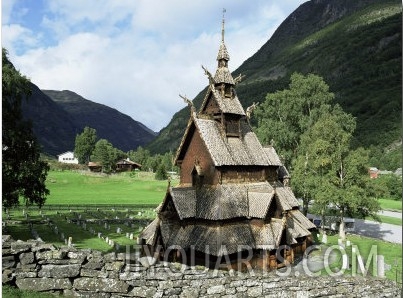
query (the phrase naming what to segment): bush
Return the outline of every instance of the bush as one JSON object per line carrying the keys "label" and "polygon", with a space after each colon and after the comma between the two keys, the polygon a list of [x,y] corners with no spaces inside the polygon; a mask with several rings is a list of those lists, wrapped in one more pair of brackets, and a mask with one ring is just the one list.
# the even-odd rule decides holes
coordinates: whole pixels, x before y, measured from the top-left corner
{"label": "bush", "polygon": [[160,164],[157,168],[155,176],[156,181],[157,180],[164,180],[168,179],[168,177],[164,164]]}

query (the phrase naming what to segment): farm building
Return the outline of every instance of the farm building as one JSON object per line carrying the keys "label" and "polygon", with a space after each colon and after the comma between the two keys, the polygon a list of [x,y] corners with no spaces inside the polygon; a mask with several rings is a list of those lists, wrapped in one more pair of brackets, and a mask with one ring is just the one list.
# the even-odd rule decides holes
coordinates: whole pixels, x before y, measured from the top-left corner
{"label": "farm building", "polygon": [[102,170],[102,165],[99,164],[95,162],[89,162],[87,165],[90,171],[93,172],[101,172]]}
{"label": "farm building", "polygon": [[128,158],[127,159],[123,159],[117,162],[116,165],[116,171],[121,172],[128,171],[132,171],[136,169],[140,169],[141,167],[141,165],[137,163],[132,161]]}
{"label": "farm building", "polygon": [[249,123],[249,115],[242,106],[235,91],[236,84],[240,81],[240,77],[234,79],[228,68],[229,55],[224,40],[224,23],[223,21],[222,40],[217,57],[218,67],[214,76],[204,69],[209,79],[209,87],[198,113],[191,102],[185,98],[191,108],[191,115],[185,132],[176,154],[175,163],[180,169],[180,183],[175,188],[169,185],[164,199],[158,208],[157,218],[139,234],[138,242],[144,246],[143,254],[151,253],[157,257],[185,263],[194,262],[212,267],[217,265],[238,268],[246,256],[250,257],[251,266],[267,269],[277,268],[293,262],[295,255],[302,254],[311,242],[311,230],[316,227],[299,211],[299,204],[288,184],[289,176],[274,148],[270,146],[264,148],[258,140]]}
{"label": "farm building", "polygon": [[74,164],[78,164],[78,159],[74,156],[74,152],[68,151],[63,153],[59,155],[58,156],[58,162],[65,163]]}

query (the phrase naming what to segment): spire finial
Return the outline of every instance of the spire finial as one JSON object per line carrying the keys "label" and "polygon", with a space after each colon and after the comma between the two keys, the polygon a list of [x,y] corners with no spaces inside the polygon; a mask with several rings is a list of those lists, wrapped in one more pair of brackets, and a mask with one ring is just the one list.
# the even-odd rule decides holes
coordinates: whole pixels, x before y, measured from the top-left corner
{"label": "spire finial", "polygon": [[223,12],[222,23],[222,41],[224,44],[224,35],[225,29],[224,31],[225,18],[225,14],[226,10],[227,9],[223,8]]}

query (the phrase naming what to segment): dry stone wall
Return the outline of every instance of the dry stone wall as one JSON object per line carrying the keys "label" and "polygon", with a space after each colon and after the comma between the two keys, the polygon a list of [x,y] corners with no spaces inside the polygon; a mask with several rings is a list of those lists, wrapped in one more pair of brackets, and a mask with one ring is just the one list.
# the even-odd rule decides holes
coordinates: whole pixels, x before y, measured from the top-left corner
{"label": "dry stone wall", "polygon": [[211,270],[202,267],[191,267],[173,263],[164,263],[150,264],[154,260],[150,258],[142,258],[130,261],[131,253],[113,253],[101,254],[101,252],[90,250],[79,250],[68,247],[57,249],[52,245],[37,241],[15,241],[9,236],[2,236],[2,284],[10,284],[22,289],[37,291],[51,292],[70,297],[103,297],[107,298],[132,297],[282,297],[400,297],[400,290],[394,282],[385,279],[341,277],[320,277],[298,276],[280,277],[274,274],[243,273]]}

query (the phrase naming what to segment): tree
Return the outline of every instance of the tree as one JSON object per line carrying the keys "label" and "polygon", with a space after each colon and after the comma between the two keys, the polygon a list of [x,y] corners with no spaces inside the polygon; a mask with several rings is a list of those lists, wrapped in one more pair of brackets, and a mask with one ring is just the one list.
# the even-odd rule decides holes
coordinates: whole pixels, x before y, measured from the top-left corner
{"label": "tree", "polygon": [[95,144],[95,148],[91,157],[92,160],[101,164],[102,166],[102,171],[106,173],[110,173],[114,170],[115,164],[118,160],[126,156],[122,151],[118,149],[113,147],[111,143],[105,139],[101,139]]}
{"label": "tree", "polygon": [[128,152],[128,155],[130,159],[142,165],[142,168],[145,169],[147,168],[147,164],[148,160],[150,157],[150,152],[146,149],[142,148],[144,147],[139,146],[136,151],[132,150]]}
{"label": "tree", "polygon": [[48,164],[40,159],[40,147],[33,133],[31,123],[23,119],[21,107],[23,98],[27,99],[31,93],[31,85],[28,79],[17,71],[7,57],[7,52],[3,47],[2,52],[2,149],[2,203],[4,207],[11,207],[19,204],[19,197],[22,196],[26,205],[36,204],[41,207],[45,202],[49,191],[46,187],[45,182],[49,168]]}
{"label": "tree", "polygon": [[75,141],[75,146],[74,153],[75,155],[78,159],[80,164],[86,164],[90,161],[90,157],[95,148],[96,138],[97,140],[96,130],[92,128],[88,127],[85,127],[82,133],[77,135]]}
{"label": "tree", "polygon": [[161,165],[160,163],[156,170],[155,179],[158,180],[166,180],[168,178],[165,166],[162,162]]}
{"label": "tree", "polygon": [[356,126],[355,120],[351,115],[344,112],[339,105],[333,103],[334,95],[329,92],[329,88],[322,78],[312,74],[305,76],[298,74],[292,74],[290,88],[273,94],[268,94],[264,103],[259,106],[256,113],[259,125],[257,133],[263,143],[275,142],[276,149],[283,158],[286,166],[291,166],[292,186],[296,194],[303,199],[303,210],[306,215],[310,201],[314,200],[323,215],[332,205],[338,210],[340,223],[340,236],[344,238],[344,219],[346,215],[363,217],[368,216],[376,217],[376,213],[379,209],[379,205],[375,198],[370,196],[367,190],[369,179],[367,172],[368,166],[368,152],[362,148],[351,150],[352,136]]}
{"label": "tree", "polygon": [[[340,224],[339,229],[340,236],[343,240],[345,236],[344,217],[347,215],[361,217],[372,216],[376,218],[376,213],[379,209],[379,204],[374,197],[369,196],[368,190],[369,177],[367,172],[369,157],[368,151],[361,148],[352,151],[350,144],[355,127],[355,121],[352,116],[341,111],[341,109],[337,112],[333,111],[333,114],[325,114],[305,133],[301,137],[301,143],[299,149],[300,156],[296,159],[295,164],[296,179],[293,183],[301,185],[305,178],[309,183],[309,193],[315,201],[324,214],[327,208],[332,205],[337,210]],[[301,178],[301,169],[308,171],[307,177]],[[301,167],[301,156],[306,156],[303,167]],[[316,183],[312,183],[312,180],[316,178]]]}
{"label": "tree", "polygon": [[314,124],[321,115],[329,111],[331,107],[330,103],[334,100],[334,94],[329,91],[329,87],[320,76],[309,74],[305,76],[301,74],[295,73],[291,77],[291,82],[288,89],[267,94],[266,99],[256,110],[256,116],[258,119],[258,125],[256,132],[262,143],[275,145],[277,152],[280,152],[284,163],[288,167],[291,165],[291,161],[296,157],[301,135]]}

